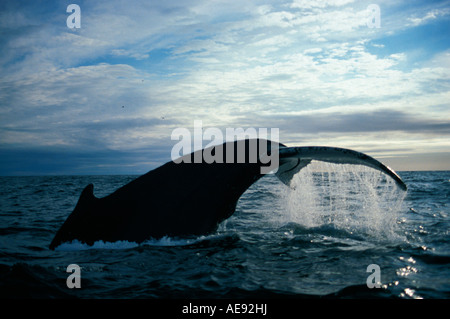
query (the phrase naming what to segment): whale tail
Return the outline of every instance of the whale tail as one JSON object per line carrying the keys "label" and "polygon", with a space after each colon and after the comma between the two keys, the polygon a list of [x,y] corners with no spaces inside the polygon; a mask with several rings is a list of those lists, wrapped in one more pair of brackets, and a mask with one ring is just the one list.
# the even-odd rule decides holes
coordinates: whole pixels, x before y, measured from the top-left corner
{"label": "whale tail", "polygon": [[96,216],[92,214],[93,206],[98,199],[95,197],[93,192],[94,188],[93,184],[88,184],[83,190],[81,194],[73,212],[59,230],[56,234],[49,247],[49,248],[53,250],[62,242],[70,240],[74,240],[71,238],[73,231],[66,225],[73,224],[83,228],[82,224],[86,222],[86,215]]}
{"label": "whale tail", "polygon": [[308,147],[280,147],[279,151],[280,163],[276,176],[284,183],[289,186],[292,177],[313,160],[339,164],[344,164],[361,165],[373,168],[386,174],[391,177],[402,190],[406,191],[407,187],[400,177],[392,169],[373,158],[363,153],[348,149],[334,147],[316,146],[310,146]]}
{"label": "whale tail", "polygon": [[[266,140],[242,140],[211,147],[188,154],[179,159],[167,163],[143,175],[125,185],[106,197],[96,198],[93,192],[93,185],[89,184],[83,191],[75,208],[58,231],[50,245],[50,249],[55,249],[59,244],[77,239],[90,245],[99,240],[113,242],[119,240],[126,240],[139,243],[150,238],[160,238],[164,236],[178,237],[207,234],[215,231],[219,223],[233,215],[240,196],[255,182],[264,175],[262,168],[267,172],[274,171],[281,181],[289,185],[292,177],[313,160],[342,164],[364,165],[380,171],[390,176],[402,190],[406,190],[406,186],[399,176],[391,169],[368,155],[353,150],[331,147],[287,147],[282,144]],[[256,155],[250,151],[257,151]]]}

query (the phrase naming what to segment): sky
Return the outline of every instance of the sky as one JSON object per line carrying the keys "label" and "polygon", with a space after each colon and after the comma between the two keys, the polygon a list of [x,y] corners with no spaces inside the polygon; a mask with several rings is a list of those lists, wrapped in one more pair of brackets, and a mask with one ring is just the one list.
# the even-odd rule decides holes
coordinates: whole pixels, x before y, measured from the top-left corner
{"label": "sky", "polygon": [[[323,145],[350,148],[367,154],[398,170],[450,170],[450,1],[379,0],[361,1],[352,0],[228,1],[153,1],[16,1],[2,0],[0,4],[0,175],[142,174],[171,160],[171,150],[178,141],[170,137],[176,128],[193,129],[195,120],[206,128],[279,128],[279,141],[289,146]],[[80,7],[80,28],[69,28],[67,6],[73,3]]]}

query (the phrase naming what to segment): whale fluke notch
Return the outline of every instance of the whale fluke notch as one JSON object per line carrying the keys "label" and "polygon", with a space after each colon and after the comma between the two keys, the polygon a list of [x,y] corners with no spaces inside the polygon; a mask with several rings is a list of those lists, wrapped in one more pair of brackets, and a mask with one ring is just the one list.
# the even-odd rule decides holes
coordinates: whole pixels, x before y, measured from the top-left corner
{"label": "whale fluke notch", "polygon": [[[152,238],[199,236],[215,232],[219,224],[233,214],[240,196],[255,182],[262,177],[261,167],[267,168],[267,154],[278,151],[277,176],[287,185],[294,175],[313,160],[335,163],[364,165],[378,170],[392,177],[402,190],[406,190],[406,185],[395,172],[383,164],[369,156],[352,150],[332,147],[290,147],[271,141],[258,139],[258,144],[253,140],[241,140],[210,147],[184,156],[185,162],[169,162],[141,176],[118,189],[106,197],[98,198],[93,195],[94,186],[90,184],[83,190],[76,206],[56,234],[49,248],[54,249],[63,243],[75,240],[91,245],[97,241],[112,242],[123,240],[139,243]],[[213,155],[221,154],[223,162],[195,161],[206,154]],[[258,145],[258,150],[263,150],[258,156],[257,161],[253,161],[254,157],[249,155],[252,145]],[[247,153],[243,157],[236,154],[243,150]],[[235,161],[230,163],[225,160],[231,157]],[[228,150],[233,151],[233,155],[227,156]],[[238,157],[246,160],[237,162]]]}

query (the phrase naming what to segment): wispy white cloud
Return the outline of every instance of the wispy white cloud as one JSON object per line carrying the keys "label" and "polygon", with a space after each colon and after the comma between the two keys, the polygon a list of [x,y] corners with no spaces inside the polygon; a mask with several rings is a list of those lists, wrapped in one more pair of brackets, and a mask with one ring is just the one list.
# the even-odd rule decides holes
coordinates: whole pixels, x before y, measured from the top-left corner
{"label": "wispy white cloud", "polygon": [[314,8],[324,8],[332,6],[333,7],[345,6],[346,5],[354,2],[354,0],[314,0],[310,1],[306,0],[294,0],[292,4],[291,3],[291,7],[296,8],[307,8],[305,9]]}
{"label": "wispy white cloud", "polygon": [[412,17],[408,18],[408,20],[411,24],[413,26],[417,26],[425,24],[442,17],[445,17],[450,15],[450,8],[445,8],[441,9],[434,9],[430,11],[429,11],[424,15],[419,16],[416,14]]}
{"label": "wispy white cloud", "polygon": [[122,57],[129,57],[138,60],[143,60],[149,58],[149,54],[137,53],[134,52],[129,50],[121,49],[114,49],[111,51],[112,55]]}

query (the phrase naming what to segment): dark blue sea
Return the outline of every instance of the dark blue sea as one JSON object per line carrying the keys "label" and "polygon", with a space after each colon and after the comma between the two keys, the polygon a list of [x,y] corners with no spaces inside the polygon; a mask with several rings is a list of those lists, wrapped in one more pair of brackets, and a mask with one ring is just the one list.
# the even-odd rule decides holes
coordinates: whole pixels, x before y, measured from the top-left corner
{"label": "dark blue sea", "polygon": [[[394,183],[380,173],[366,169],[356,170],[346,166],[328,164],[324,166],[309,166],[296,175],[290,189],[272,175],[265,176],[244,193],[233,216],[222,224],[215,234],[194,238],[164,238],[139,244],[127,242],[106,243],[97,241],[92,247],[79,242],[63,244],[54,251],[48,249],[53,236],[74,208],[82,190],[88,183],[94,183],[96,197],[104,197],[138,176],[66,176],[0,177],[0,298],[98,298],[102,299],[159,298],[193,299],[198,298],[351,298],[446,299],[450,297],[450,210],[449,206],[450,171],[430,172],[398,172],[409,188],[406,193],[398,189]],[[66,271],[69,264],[80,266],[80,288],[67,288],[67,278],[72,274]]]}

